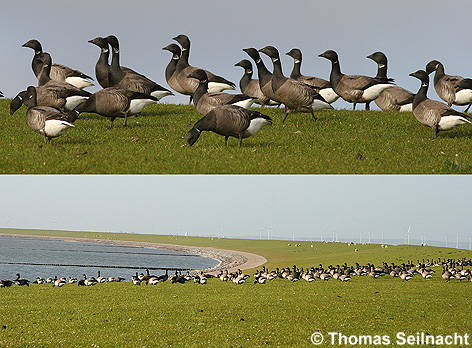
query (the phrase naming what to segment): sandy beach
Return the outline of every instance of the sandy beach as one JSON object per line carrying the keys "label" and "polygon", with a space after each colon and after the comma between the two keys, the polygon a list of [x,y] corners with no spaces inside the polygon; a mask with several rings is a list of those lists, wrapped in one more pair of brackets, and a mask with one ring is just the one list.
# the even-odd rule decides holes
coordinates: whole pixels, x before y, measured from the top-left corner
{"label": "sandy beach", "polygon": [[[219,262],[218,265],[210,269],[202,270],[211,273],[215,273],[222,270],[234,271],[238,269],[244,270],[257,267],[266,263],[268,261],[263,257],[256,254],[232,250],[219,249],[207,247],[200,247],[171,244],[156,243],[116,240],[106,239],[84,238],[49,236],[28,235],[18,234],[0,234],[0,236],[8,236],[34,238],[46,240],[58,240],[70,242],[82,242],[122,246],[140,247],[154,249],[163,249],[183,252],[217,260]],[[201,270],[192,270],[196,272]]]}

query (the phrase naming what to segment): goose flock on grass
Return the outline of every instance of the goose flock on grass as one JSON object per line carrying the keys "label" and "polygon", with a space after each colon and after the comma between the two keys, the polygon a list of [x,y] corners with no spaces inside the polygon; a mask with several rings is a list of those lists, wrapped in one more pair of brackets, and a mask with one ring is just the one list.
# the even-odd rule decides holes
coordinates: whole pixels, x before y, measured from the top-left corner
{"label": "goose flock on grass", "polygon": [[[302,51],[296,47],[285,53],[294,60],[290,76],[284,75],[278,49],[273,46],[266,46],[261,49],[247,48],[242,50],[254,61],[259,79],[253,79],[253,64],[245,58],[234,65],[245,69],[239,85],[242,94],[226,93],[225,90],[235,90],[236,84],[207,70],[190,65],[189,59],[191,43],[188,36],[182,34],[173,38],[179,45],[172,43],[162,49],[173,54],[165,70],[165,80],[173,91],[188,96],[202,118],[196,122],[187,135],[187,145],[193,145],[205,130],[224,136],[226,144],[230,136],[239,139],[240,146],[243,139],[257,134],[263,126],[272,124],[271,117],[249,109],[254,103],[263,106],[284,106],[283,123],[291,113],[309,113],[312,120],[316,120],[315,113],[320,110],[334,108],[331,104],[340,98],[353,105],[353,111],[358,103],[365,104],[365,110],[370,110],[370,103],[374,101],[381,110],[411,112],[420,123],[431,128],[434,139],[441,132],[465,123],[472,123],[472,117],[451,107],[467,105],[466,113],[472,103],[472,79],[447,75],[442,63],[436,60],[429,61],[424,70],[419,70],[409,75],[420,80],[420,88],[416,94],[395,85],[394,80],[387,75],[388,61],[384,53],[376,52],[366,57],[377,63],[377,73],[374,77],[342,74],[339,55],[334,50],[328,50],[318,56],[331,61],[331,72],[328,80],[313,76],[306,76],[301,73]],[[83,89],[94,85],[93,78],[79,71],[53,62],[50,53],[44,52],[39,40],[30,40],[22,46],[35,50],[31,66],[39,85],[30,86],[17,94],[10,104],[10,114],[14,114],[23,104],[27,107],[26,118],[28,126],[48,141],[63,134],[65,130],[74,127],[74,123],[81,113],[94,113],[110,119],[109,129],[113,127],[116,118],[123,118],[125,127],[129,117],[138,114],[148,105],[158,103],[162,98],[174,95],[171,90],[158,84],[143,74],[120,64],[120,43],[115,35],[88,40],[101,50],[95,66],[96,80],[102,89],[93,94]],[[429,74],[434,73],[435,92],[445,103],[428,99]],[[271,59],[273,70],[269,71],[259,53]]]}
{"label": "goose flock on grass", "polygon": [[[472,282],[472,259],[463,258],[458,260],[453,259],[419,260],[415,263],[411,261],[400,264],[383,262],[382,265],[376,266],[370,262],[364,265],[356,264],[349,266],[345,263],[341,265],[330,265],[325,268],[322,264],[307,268],[299,267],[295,265],[283,268],[276,268],[271,271],[264,266],[260,269],[256,270],[252,277],[241,270],[231,272],[222,269],[215,274],[201,271],[193,273],[188,272],[184,273],[177,271],[170,276],[168,270],[164,274],[159,276],[150,274],[149,269],[140,274],[136,273],[130,280],[134,285],[156,285],[168,281],[173,284],[193,283],[202,285],[207,284],[209,279],[214,279],[239,285],[250,282],[257,284],[264,284],[277,279],[295,282],[303,280],[307,282],[337,280],[341,282],[347,282],[356,277],[366,277],[376,279],[383,277],[399,278],[403,281],[409,281],[415,277],[427,280],[431,280],[440,267],[441,271],[440,277],[447,282],[456,280],[461,281]],[[92,286],[107,282],[123,282],[127,280],[122,277],[102,277],[99,270],[96,277],[87,277],[84,273],[80,279],[72,277],[54,277],[44,278],[38,277],[33,281],[21,278],[19,273],[15,280],[0,280],[0,287],[9,287],[13,285],[24,286],[31,284],[52,284],[52,287],[61,287],[67,284],[76,284],[80,286]]]}

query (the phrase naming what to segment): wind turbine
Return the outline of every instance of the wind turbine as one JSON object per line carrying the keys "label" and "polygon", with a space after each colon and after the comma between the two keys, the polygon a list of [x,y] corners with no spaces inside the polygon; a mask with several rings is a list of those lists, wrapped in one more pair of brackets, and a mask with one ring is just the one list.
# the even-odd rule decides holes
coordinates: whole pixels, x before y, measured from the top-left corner
{"label": "wind turbine", "polygon": [[410,245],[410,234],[411,226],[410,224],[407,232],[407,245]]}

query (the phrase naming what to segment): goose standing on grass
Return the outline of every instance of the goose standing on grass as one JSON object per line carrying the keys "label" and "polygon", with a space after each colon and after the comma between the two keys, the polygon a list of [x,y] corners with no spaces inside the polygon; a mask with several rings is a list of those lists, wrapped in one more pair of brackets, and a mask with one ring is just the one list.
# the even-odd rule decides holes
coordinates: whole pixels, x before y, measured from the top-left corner
{"label": "goose standing on grass", "polygon": [[426,71],[429,75],[435,70],[434,81],[434,87],[438,96],[448,104],[448,106],[456,105],[460,106],[469,105],[464,112],[468,111],[472,103],[472,89],[468,88],[461,88],[457,86],[464,80],[465,77],[448,75],[445,72],[443,64],[436,60],[432,60],[426,66]]}
{"label": "goose standing on grass", "polygon": [[69,128],[74,128],[73,124],[78,117],[79,113],[75,111],[71,111],[66,114],[57,109],[45,106],[37,106],[36,101],[36,88],[32,86],[29,86],[26,92],[25,98],[23,102],[28,108],[26,115],[26,119],[28,126],[36,132],[44,136],[48,143],[53,138],[60,136]]}
{"label": "goose standing on grass", "polygon": [[239,66],[244,69],[244,73],[241,79],[239,84],[241,92],[246,95],[256,98],[256,103],[262,106],[265,105],[279,105],[278,103],[270,99],[264,95],[261,89],[259,84],[259,80],[252,78],[253,71],[251,61],[244,59],[234,65]]}
{"label": "goose standing on grass", "polygon": [[188,132],[187,139],[188,145],[192,146],[198,139],[202,131],[210,131],[216,133],[225,137],[225,142],[226,146],[229,137],[234,137],[239,139],[239,146],[242,146],[242,139],[255,135],[265,124],[272,124],[272,119],[268,116],[262,114],[256,111],[249,110],[233,105],[226,105],[215,108],[206,115],[196,122],[192,129]]}
{"label": "goose standing on grass", "polygon": [[165,73],[166,81],[169,86],[175,91],[182,94],[185,94],[185,90],[178,84],[177,78],[177,74],[175,74],[176,68],[181,55],[181,51],[180,47],[176,44],[170,44],[165,47],[161,49],[166,50],[172,53],[171,59],[166,68]]}
{"label": "goose standing on grass", "polygon": [[279,53],[275,47],[271,46],[266,46],[258,51],[267,55],[271,58],[273,65],[272,84],[272,88],[275,100],[285,105],[285,115],[283,123],[291,112],[300,112],[311,113],[312,117],[312,120],[316,120],[315,115],[315,111],[326,109],[333,109],[333,107],[318,93],[314,87],[284,76],[282,70]]}
{"label": "goose standing on grass", "polygon": [[[412,105],[415,94],[398,86],[393,86],[383,91],[374,101],[379,108],[384,111],[389,111],[412,112]],[[378,67],[376,78],[389,82],[393,82],[394,80],[387,77],[388,63],[387,57],[381,52],[376,52],[366,57],[377,63]]]}
{"label": "goose standing on grass", "polygon": [[[72,69],[66,66],[58,64],[54,64],[51,68],[51,80],[66,82],[78,88],[82,89],[87,87],[94,86],[92,78],[77,70]],[[33,39],[22,45],[22,47],[32,48],[35,52],[32,62],[32,68],[34,73],[37,78],[41,70],[42,64],[40,56],[43,53],[41,44],[36,40]]]}
{"label": "goose standing on grass", "polygon": [[275,101],[275,95],[272,88],[272,74],[266,67],[260,56],[259,52],[254,48],[247,48],[242,50],[247,53],[254,61],[256,65],[258,72],[258,79],[260,88],[263,94],[270,100]]}
{"label": "goose standing on grass", "polygon": [[427,98],[427,93],[429,85],[429,75],[423,70],[419,70],[414,73],[411,73],[410,76],[417,78],[421,81],[421,86],[413,101],[413,114],[420,123],[431,128],[433,132],[433,138],[436,138],[439,131],[444,131],[449,130],[459,125],[466,123],[472,123],[471,119],[468,115],[459,112],[441,102],[432,100]]}
{"label": "goose standing on grass", "polygon": [[95,113],[110,118],[110,123],[109,128],[113,128],[113,123],[116,118],[124,118],[124,127],[127,127],[127,117],[140,113],[145,106],[157,103],[157,98],[149,95],[125,89],[113,87],[110,87],[99,91],[92,95],[86,102],[79,105],[75,110],[80,113],[86,112],[91,113]]}
{"label": "goose standing on grass", "polygon": [[224,105],[235,105],[247,109],[251,107],[255,100],[255,98],[242,94],[230,94],[222,92],[208,93],[208,78],[206,72],[200,69],[197,69],[191,73],[188,77],[193,78],[199,81],[199,85],[193,95],[193,101],[198,113],[205,115],[207,114],[216,107]]}
{"label": "goose standing on grass", "polygon": [[110,69],[109,80],[112,86],[150,95],[156,98],[159,100],[165,97],[173,94],[171,91],[163,87],[141,74],[137,73],[129,68],[123,69],[120,64],[119,41],[115,36],[112,35],[105,38],[111,47],[112,49],[112,63]]}
{"label": "goose standing on grass", "polygon": [[336,94],[346,101],[353,104],[353,109],[354,111],[357,103],[367,103],[377,98],[382,91],[393,86],[392,82],[387,82],[371,77],[359,75],[344,75],[341,71],[338,55],[334,50],[328,50],[318,56],[331,60],[332,67],[330,75],[330,82]]}
{"label": "goose standing on grass", "polygon": [[[180,59],[178,61],[175,72],[177,82],[183,92],[179,92],[179,93],[190,96],[190,104],[192,101],[192,96],[198,86],[198,81],[188,77],[193,71],[201,68],[194,67],[189,64],[190,44],[189,38],[185,35],[181,34],[172,39],[176,41],[182,46]],[[235,90],[235,84],[228,80],[222,77],[205,70],[209,79],[209,92],[221,92],[225,90]]]}
{"label": "goose standing on grass", "polygon": [[330,104],[336,101],[339,97],[334,91],[332,87],[330,82],[324,79],[316,77],[308,76],[301,75],[302,54],[301,50],[297,48],[293,48],[288,52],[286,54],[294,59],[294,65],[290,77],[291,78],[312,86],[316,88],[319,94]]}

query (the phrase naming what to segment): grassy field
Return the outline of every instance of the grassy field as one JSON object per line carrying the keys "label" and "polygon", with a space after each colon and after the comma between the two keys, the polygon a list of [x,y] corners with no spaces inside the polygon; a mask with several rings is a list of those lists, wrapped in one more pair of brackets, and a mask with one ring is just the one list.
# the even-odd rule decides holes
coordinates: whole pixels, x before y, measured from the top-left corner
{"label": "grassy field", "polygon": [[274,125],[263,129],[256,137],[246,139],[242,148],[237,147],[237,139],[231,139],[229,147],[225,147],[223,137],[205,132],[193,147],[183,147],[186,133],[200,117],[192,106],[172,105],[157,105],[146,108],[141,116],[130,118],[129,128],[122,128],[122,120],[116,120],[116,128],[108,130],[108,119],[95,115],[82,115],[75,125],[65,136],[53,140],[53,144],[46,144],[42,138],[27,127],[24,119],[25,107],[12,116],[8,115],[9,100],[0,100],[0,173],[75,174],[89,173],[106,174],[122,173],[165,174],[191,173],[212,174],[248,174],[373,173],[472,173],[472,128],[466,125],[441,134],[438,139],[432,141],[430,130],[420,125],[410,113],[335,110],[319,112],[317,122],[311,122],[309,114],[294,114],[282,125],[282,110],[269,108],[260,110],[274,118]]}
{"label": "grassy field", "polygon": [[[347,335],[374,334],[394,336],[396,332],[438,334],[466,333],[471,331],[470,312],[472,308],[471,282],[443,282],[437,273],[431,281],[416,277],[407,282],[387,277],[376,279],[355,277],[350,283],[343,283],[336,281],[307,283],[303,281],[293,283],[283,280],[276,280],[264,285],[244,284],[240,286],[215,280],[204,286],[192,284],[176,285],[166,283],[155,286],[134,286],[129,283],[112,283],[83,288],[71,285],[58,289],[47,286],[14,287],[0,290],[0,345],[10,347],[68,346],[109,347],[123,346],[132,347],[174,346],[203,347],[310,346],[310,334],[315,331],[327,332],[340,331]],[[26,230],[0,230],[0,233],[14,233],[116,239],[217,247],[257,253],[266,257],[270,267],[291,265],[308,266],[333,263],[400,262],[412,259],[445,257],[449,258],[472,257],[471,251],[415,246],[391,246],[387,249],[374,245],[349,246],[341,243],[315,243],[301,242],[298,248],[293,242],[202,238],[121,234]]]}

